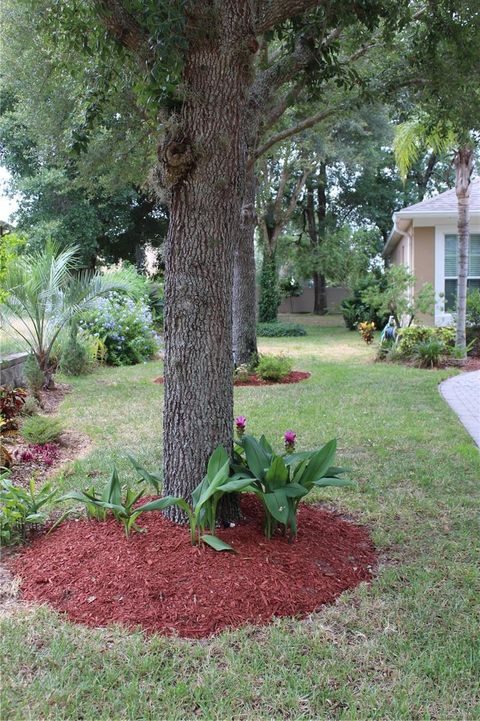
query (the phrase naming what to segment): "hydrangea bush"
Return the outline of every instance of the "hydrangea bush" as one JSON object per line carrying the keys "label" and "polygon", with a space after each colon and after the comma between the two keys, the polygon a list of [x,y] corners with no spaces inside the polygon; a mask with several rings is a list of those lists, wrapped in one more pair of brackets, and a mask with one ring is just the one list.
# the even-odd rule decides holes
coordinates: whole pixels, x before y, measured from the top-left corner
{"label": "hydrangea bush", "polygon": [[159,348],[159,338],[153,328],[151,311],[144,301],[131,299],[117,292],[113,292],[106,297],[100,298],[95,302],[94,306],[84,313],[80,321],[80,326],[90,334],[102,340],[106,349],[106,363],[117,366],[137,364],[151,358]]}

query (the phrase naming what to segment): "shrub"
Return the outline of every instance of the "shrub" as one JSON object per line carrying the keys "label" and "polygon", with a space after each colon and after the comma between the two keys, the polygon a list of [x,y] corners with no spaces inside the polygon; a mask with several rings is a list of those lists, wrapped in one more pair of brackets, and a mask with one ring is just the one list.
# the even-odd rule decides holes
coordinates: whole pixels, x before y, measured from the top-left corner
{"label": "shrub", "polygon": [[94,308],[82,314],[79,325],[91,335],[102,340],[106,349],[106,363],[113,365],[130,365],[145,361],[153,356],[158,348],[158,341],[153,329],[151,312],[143,300],[133,300],[114,291],[104,298],[100,298],[95,301]]}
{"label": "shrub", "polygon": [[373,288],[381,290],[385,287],[386,281],[384,276],[378,277],[373,273],[368,276],[360,280],[352,289],[352,295],[341,303],[341,309],[346,327],[350,330],[357,330],[360,322],[373,322],[377,328],[382,328],[388,320],[388,315],[380,315],[376,312],[375,308],[369,305],[363,298],[363,294],[368,290]]}
{"label": "shrub", "polygon": [[17,427],[16,421],[14,420],[22,411],[27,395],[26,389],[21,388],[11,388],[7,386],[0,386],[0,414],[6,422],[7,427],[4,427],[4,430]]}
{"label": "shrub", "polygon": [[437,339],[433,338],[429,340],[419,342],[414,348],[413,357],[418,366],[424,368],[432,368],[438,366],[443,355],[445,354],[446,348],[443,342]]}
{"label": "shrub", "polygon": [[34,480],[30,481],[29,490],[14,486],[10,479],[3,477],[0,482],[0,537],[1,545],[9,545],[25,539],[27,529],[29,525],[44,524],[47,516],[39,510],[57,495],[57,491],[51,491],[51,484],[47,483],[37,493]]}
{"label": "shrub", "polygon": [[35,397],[31,395],[27,395],[24,403],[21,410],[21,416],[30,416],[38,414],[39,410],[39,406],[38,402]]}
{"label": "shrub", "polygon": [[259,313],[259,318],[260,322],[275,322],[277,319],[278,307],[280,304],[280,296],[278,286],[277,277],[276,262],[274,257],[269,258],[265,252],[263,261],[260,279],[260,290]]}
{"label": "shrub", "polygon": [[48,418],[44,416],[37,415],[29,418],[24,421],[21,428],[21,434],[24,439],[33,444],[39,445],[43,445],[57,440],[61,434],[63,430],[62,424],[58,420]]}
{"label": "shrub", "polygon": [[455,346],[455,329],[451,327],[412,326],[398,330],[398,351],[401,356],[405,358],[412,358],[415,352],[416,346],[421,343],[433,340],[439,340],[445,347],[445,353],[449,353]]}
{"label": "shrub", "polygon": [[78,376],[87,372],[90,366],[88,354],[86,348],[78,339],[76,329],[69,334],[67,345],[61,350],[59,366],[61,371],[67,375]]}
{"label": "shrub", "polygon": [[39,392],[42,388],[44,383],[44,373],[40,368],[34,354],[32,352],[28,357],[24,365],[23,372],[25,379],[28,388],[35,397],[37,397]]}
{"label": "shrub", "polygon": [[480,290],[478,288],[468,291],[467,295],[466,308],[466,321],[468,327],[475,327],[480,328]]}
{"label": "shrub", "polygon": [[241,364],[235,368],[234,373],[234,381],[243,382],[247,381],[250,377],[251,373],[248,364]]}
{"label": "shrub", "polygon": [[362,338],[365,342],[368,345],[372,343],[374,339],[375,324],[372,322],[363,322],[359,324],[358,329],[360,333]]}
{"label": "shrub", "polygon": [[264,337],[298,337],[307,335],[306,329],[300,324],[276,322],[269,323],[257,323],[257,335]]}
{"label": "shrub", "polygon": [[264,380],[280,381],[291,373],[293,365],[291,360],[285,356],[261,355],[256,368],[257,375]]}
{"label": "shrub", "polygon": [[466,331],[467,351],[469,355],[474,356],[480,356],[480,326],[476,327],[467,327]]}

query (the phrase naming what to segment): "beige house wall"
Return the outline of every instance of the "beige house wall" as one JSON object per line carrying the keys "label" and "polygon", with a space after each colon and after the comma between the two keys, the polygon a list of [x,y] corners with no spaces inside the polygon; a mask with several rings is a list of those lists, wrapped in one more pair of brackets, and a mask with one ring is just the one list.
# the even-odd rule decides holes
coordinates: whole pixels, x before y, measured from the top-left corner
{"label": "beige house wall", "polygon": [[[413,236],[414,240],[413,245],[413,273],[416,279],[415,288],[415,293],[417,293],[425,283],[429,283],[435,288],[435,227],[415,227]],[[417,318],[417,320],[429,325],[434,325],[434,315],[428,315],[420,314]]]}
{"label": "beige house wall", "polygon": [[[312,313],[314,306],[314,288],[305,287],[303,291],[302,295],[297,297],[283,299],[279,308],[279,313]],[[327,299],[327,307],[330,312],[338,312],[342,301],[350,295],[350,291],[347,287],[327,287],[326,291]]]}

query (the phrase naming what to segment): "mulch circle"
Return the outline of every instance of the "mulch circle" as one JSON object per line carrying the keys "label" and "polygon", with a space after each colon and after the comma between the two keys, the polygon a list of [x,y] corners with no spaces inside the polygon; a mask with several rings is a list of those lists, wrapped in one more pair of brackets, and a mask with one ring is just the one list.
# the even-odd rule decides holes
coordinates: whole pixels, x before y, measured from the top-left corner
{"label": "mulch circle", "polygon": [[88,520],[67,521],[49,535],[36,538],[9,562],[9,568],[21,578],[21,592],[24,600],[49,603],[72,620],[94,627],[117,623],[130,627],[141,626],[145,631],[191,638],[201,638],[248,623],[264,625],[277,616],[303,617],[332,601],[345,590],[371,578],[376,561],[375,550],[367,530],[319,507],[305,504],[300,508],[298,537],[292,544],[280,535],[269,541],[262,535],[262,508],[254,497],[244,496],[242,500],[243,520],[237,526],[219,531],[218,535],[234,547],[237,553],[217,553],[207,546],[195,547],[190,544],[188,528],[171,523],[159,512],[146,513],[138,520],[147,533],[136,533],[127,539],[121,526],[112,518],[104,522]]}
{"label": "mulch circle", "polygon": [[[265,386],[269,385],[292,384],[308,379],[312,374],[308,372],[297,371],[293,371],[281,380],[277,381],[269,380],[265,380],[259,377],[255,374],[250,375],[247,380],[234,380],[234,386]],[[154,379],[154,383],[163,384],[164,382],[164,376],[160,376]]]}

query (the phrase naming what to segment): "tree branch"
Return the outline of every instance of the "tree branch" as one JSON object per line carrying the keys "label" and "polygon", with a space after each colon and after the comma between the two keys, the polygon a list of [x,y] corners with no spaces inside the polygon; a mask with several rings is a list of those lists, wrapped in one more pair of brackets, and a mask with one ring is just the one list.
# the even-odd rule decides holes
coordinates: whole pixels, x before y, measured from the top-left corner
{"label": "tree branch", "polygon": [[263,0],[259,5],[256,24],[256,33],[262,33],[268,30],[290,18],[300,15],[313,8],[323,5],[325,0]]}
{"label": "tree branch", "polygon": [[94,0],[99,12],[100,19],[105,26],[107,30],[115,40],[131,51],[140,56],[141,60],[147,60],[151,54],[149,46],[149,36],[136,19],[124,6],[122,0]]}
{"label": "tree branch", "polygon": [[274,145],[315,125],[321,122],[328,117],[341,110],[343,106],[337,106],[320,112],[270,137],[260,146],[256,149],[253,161],[257,159],[266,152]]}

